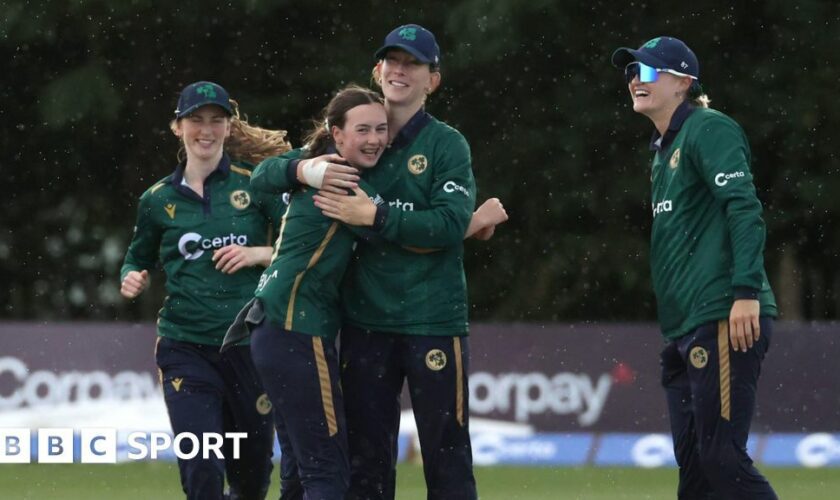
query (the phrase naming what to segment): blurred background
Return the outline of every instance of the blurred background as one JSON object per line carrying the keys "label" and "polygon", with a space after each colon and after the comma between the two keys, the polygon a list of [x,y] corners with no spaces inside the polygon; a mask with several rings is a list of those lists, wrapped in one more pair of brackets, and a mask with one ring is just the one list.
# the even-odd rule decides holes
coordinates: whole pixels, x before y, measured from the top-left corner
{"label": "blurred background", "polygon": [[[3,0],[0,10],[0,98],[0,166],[5,192],[0,207],[0,427],[98,426],[153,430],[168,426],[151,354],[155,317],[164,297],[162,273],[154,276],[152,289],[131,303],[119,295],[118,272],[133,229],[139,194],[175,169],[178,144],[168,127],[181,87],[196,80],[214,80],[228,89],[252,124],[286,130],[297,147],[310,120],[345,83],[368,84],[374,53],[391,28],[413,21],[434,31],[442,50],[443,86],[430,98],[426,110],[460,130],[471,145],[480,198],[501,197],[511,218],[489,242],[466,242],[466,263],[473,322],[471,410],[477,465],[674,466],[656,358],[661,347],[648,266],[650,121],[632,111],[622,71],[611,66],[609,56],[619,46],[637,47],[656,35],[672,35],[684,40],[699,56],[702,82],[715,107],[739,121],[751,142],[754,176],[768,231],[765,264],[781,310],[781,321],[762,377],[751,451],[765,467],[840,466],[840,395],[835,387],[840,307],[840,143],[840,58],[840,3],[831,0],[654,2],[469,0],[334,2],[322,1]],[[672,498],[677,474],[631,477],[615,472],[539,476],[496,468],[479,474],[486,498]],[[836,470],[820,476],[769,470],[783,498],[830,498],[840,485]],[[45,480],[42,472],[5,467],[0,486],[6,488]],[[403,429],[400,459],[416,462],[416,430]],[[168,475],[163,490],[177,497],[177,474],[172,466],[133,474]],[[34,496],[43,498],[77,480],[79,466],[72,466],[60,488],[54,480]],[[399,475],[417,488],[416,498],[424,497],[420,472],[403,467]],[[161,497],[139,478],[136,498]],[[120,472],[112,484],[125,484],[130,473]],[[525,484],[528,489],[504,490],[502,484]],[[597,497],[592,487],[615,488]],[[113,495],[131,499],[124,487]]]}

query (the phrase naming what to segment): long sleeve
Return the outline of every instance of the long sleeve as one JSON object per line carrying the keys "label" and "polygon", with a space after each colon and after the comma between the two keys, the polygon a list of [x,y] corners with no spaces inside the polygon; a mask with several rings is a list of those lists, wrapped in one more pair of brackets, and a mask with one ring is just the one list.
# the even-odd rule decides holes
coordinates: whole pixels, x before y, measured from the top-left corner
{"label": "long sleeve", "polygon": [[140,271],[146,269],[152,269],[156,264],[159,258],[159,251],[161,239],[161,231],[152,218],[150,198],[148,193],[140,198],[133,237],[126,254],[120,273],[121,282],[130,271]]}
{"label": "long sleeve", "polygon": [[733,288],[749,288],[757,291],[762,288],[763,264],[763,252],[766,235],[766,228],[762,216],[762,206],[757,197],[750,168],[750,152],[746,137],[738,125],[727,117],[719,116],[710,118],[703,124],[704,132],[700,137],[698,145],[702,152],[701,171],[702,178],[714,197],[723,203],[729,230],[734,265],[732,281]]}
{"label": "long sleeve", "polygon": [[405,211],[395,206],[381,206],[377,213],[377,222],[374,226],[386,240],[403,245],[431,248],[451,246],[461,244],[475,207],[476,187],[471,167],[471,157],[468,144],[460,134],[453,132],[439,147],[431,162],[434,173],[431,189],[430,209],[415,211]]}
{"label": "long sleeve", "polygon": [[295,167],[302,153],[302,149],[298,148],[279,156],[268,158],[259,163],[251,176],[250,187],[256,191],[277,194],[287,192],[299,186],[290,176],[288,172],[290,167]]}

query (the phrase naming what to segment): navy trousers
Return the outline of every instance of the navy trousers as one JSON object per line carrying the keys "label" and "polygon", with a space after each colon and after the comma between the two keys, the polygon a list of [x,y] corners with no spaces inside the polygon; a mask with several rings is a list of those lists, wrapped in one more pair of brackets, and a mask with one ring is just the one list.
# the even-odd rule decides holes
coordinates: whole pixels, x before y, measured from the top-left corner
{"label": "navy trousers", "polygon": [[661,353],[662,383],[666,391],[675,453],[679,469],[678,498],[684,500],[697,499],[736,500],[776,500],[777,496],[768,482],[753,465],[746,448],[750,425],[755,405],[756,390],[762,362],[772,337],[773,319],[761,317],[760,322],[760,339],[746,352],[735,352],[730,346],[728,320],[704,324],[689,334],[669,343]]}
{"label": "navy trousers", "polygon": [[344,416],[341,388],[339,383],[337,351],[333,343],[320,337],[289,331],[274,326],[263,320],[251,333],[251,351],[255,365],[262,379],[274,408],[275,423],[281,448],[281,499],[286,500],[343,500],[349,483],[349,471],[346,422]]}
{"label": "navy trousers", "polygon": [[468,422],[468,337],[405,335],[365,331],[347,326],[341,333],[341,379],[345,397],[351,464],[351,484],[347,500],[395,499],[397,444],[400,419],[400,399],[403,383],[407,379],[421,447],[428,500],[475,500],[477,495],[472,466],[472,454]]}
{"label": "navy trousers", "polygon": [[[240,440],[240,459],[233,459],[232,441],[225,439],[222,451],[224,459],[217,458],[212,451],[205,460],[200,451],[195,458],[186,460],[178,459],[182,487],[188,499],[210,500],[227,498],[234,499],[264,499],[268,489],[272,467],[273,429],[271,407],[251,359],[248,346],[234,347],[222,354],[217,346],[201,345],[159,337],[155,354],[172,429],[176,435],[183,432],[195,433],[201,443],[202,433],[246,432],[247,438]],[[223,494],[225,473],[230,487],[229,497]],[[189,441],[182,441],[183,452],[188,452]]]}

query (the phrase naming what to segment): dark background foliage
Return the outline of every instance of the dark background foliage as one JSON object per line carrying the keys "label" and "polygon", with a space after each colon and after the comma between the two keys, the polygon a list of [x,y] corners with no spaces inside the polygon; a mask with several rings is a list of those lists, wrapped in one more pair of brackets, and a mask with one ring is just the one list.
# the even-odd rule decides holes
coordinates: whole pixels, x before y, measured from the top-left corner
{"label": "dark background foliage", "polygon": [[474,319],[508,321],[649,320],[655,317],[648,269],[650,121],[632,112],[620,72],[610,66],[609,56],[617,46],[637,46],[656,35],[667,34],[684,39],[700,57],[703,83],[717,108],[736,118],[746,131],[752,145],[757,186],[768,227],[766,265],[786,319],[836,319],[840,311],[837,216],[840,211],[840,163],[835,152],[840,118],[838,46],[840,4],[829,0],[652,2],[467,0],[408,2],[381,0],[348,3],[329,1],[40,1],[5,0],[0,17],[2,157],[0,163],[5,193],[0,211],[0,317],[22,319],[149,319],[162,302],[162,276],[158,275],[153,290],[131,305],[118,296],[118,270],[133,227],[137,198],[151,184],[174,169],[177,143],[167,128],[180,88],[194,80],[209,79],[225,85],[254,124],[287,130],[297,146],[307,122],[343,83],[368,83],[375,50],[390,28],[415,21],[435,31],[443,51],[443,88],[430,99],[428,111],[463,131],[471,145],[481,200],[492,195],[502,198],[512,218],[489,243],[467,242],[467,265]]}

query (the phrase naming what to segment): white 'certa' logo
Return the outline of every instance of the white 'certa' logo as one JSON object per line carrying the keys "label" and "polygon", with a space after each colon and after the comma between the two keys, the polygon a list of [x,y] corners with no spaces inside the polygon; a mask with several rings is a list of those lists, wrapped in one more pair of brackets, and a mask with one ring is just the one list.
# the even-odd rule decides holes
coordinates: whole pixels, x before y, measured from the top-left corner
{"label": "white 'certa' logo", "polygon": [[185,234],[179,239],[178,246],[179,252],[184,256],[185,260],[195,260],[201,257],[206,250],[218,249],[230,245],[248,246],[248,239],[247,235],[236,235],[232,233],[223,237],[203,238],[199,233],[190,232]]}
{"label": "white 'certa' logo", "polygon": [[727,184],[730,179],[736,178],[740,178],[745,177],[744,172],[740,171],[732,173],[720,173],[715,176],[714,180],[716,185],[723,186]]}
{"label": "white 'certa' logo", "polygon": [[459,185],[452,181],[448,181],[443,185],[443,190],[448,193],[451,193],[456,191],[460,192],[469,198],[470,195],[468,190],[462,186]]}
{"label": "white 'certa' logo", "polygon": [[187,245],[190,243],[198,243],[201,239],[201,235],[193,232],[183,234],[178,243],[178,251],[184,256],[185,260],[194,260],[199,258],[205,251],[197,245],[190,245],[191,249],[187,250]]}

